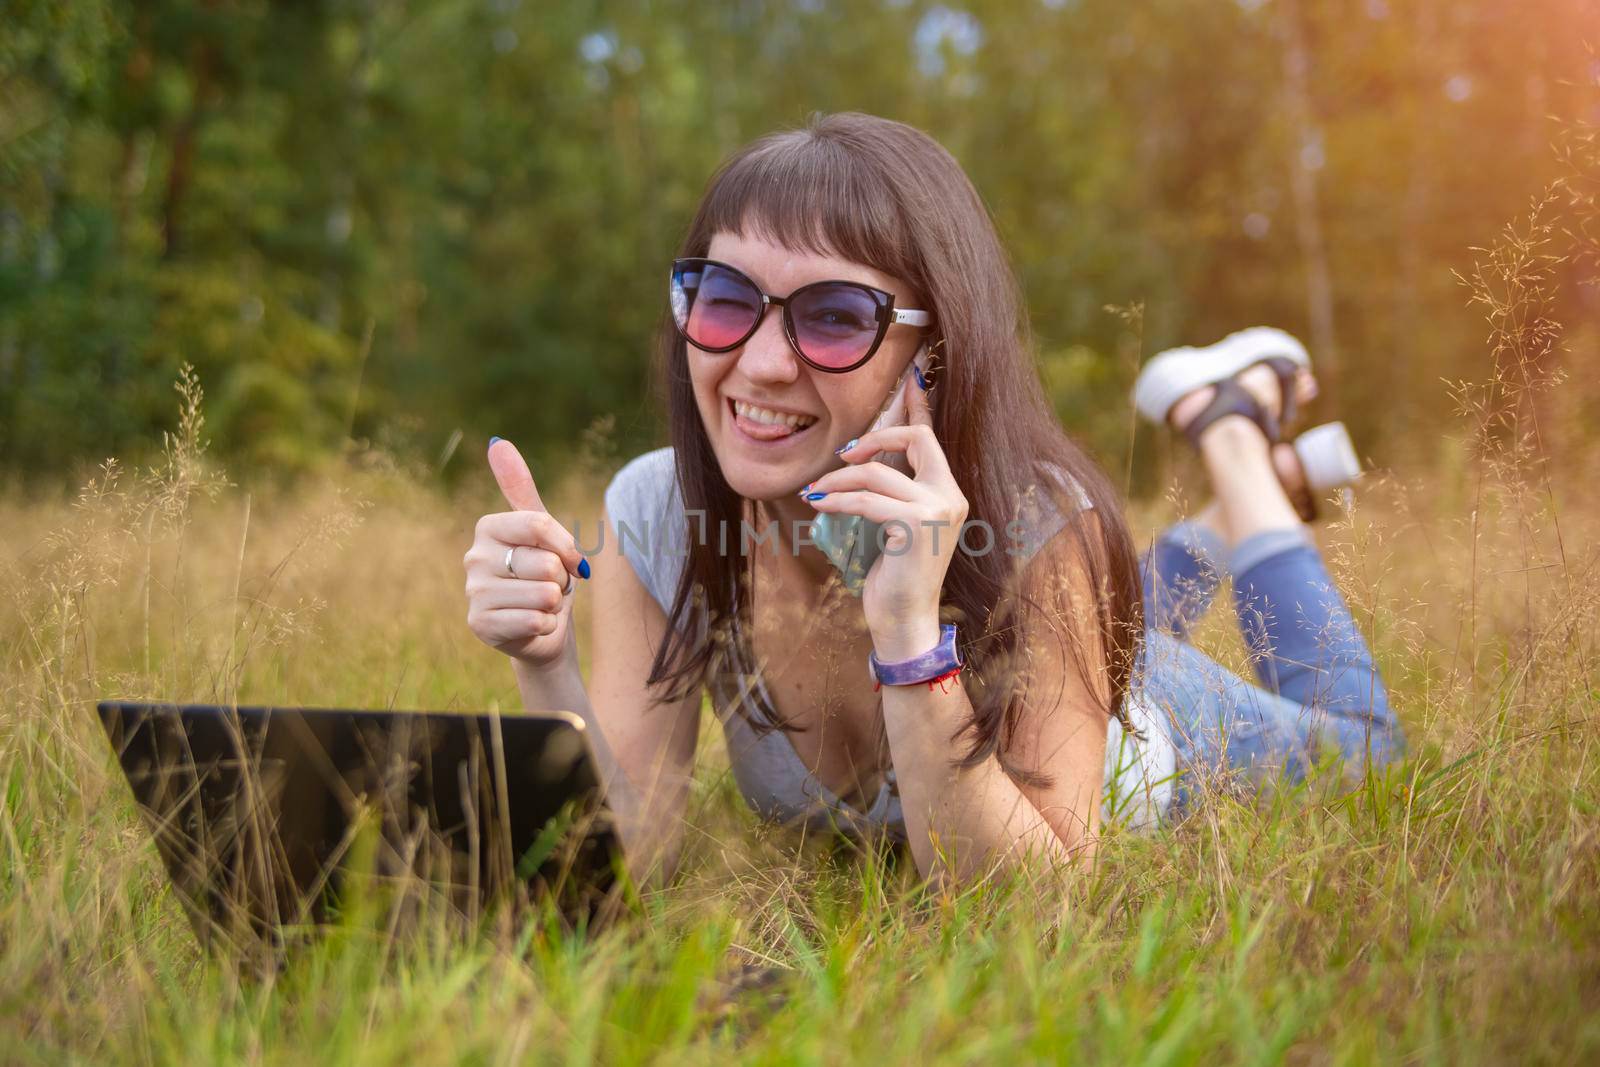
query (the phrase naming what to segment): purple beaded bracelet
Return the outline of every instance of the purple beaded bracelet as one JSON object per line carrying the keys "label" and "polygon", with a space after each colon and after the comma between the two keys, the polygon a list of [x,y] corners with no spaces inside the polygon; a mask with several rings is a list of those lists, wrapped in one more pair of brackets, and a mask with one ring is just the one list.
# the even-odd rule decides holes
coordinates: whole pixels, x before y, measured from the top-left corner
{"label": "purple beaded bracelet", "polygon": [[956,639],[957,628],[955,624],[943,624],[939,643],[929,651],[902,661],[886,664],[879,661],[874,652],[869,654],[869,672],[878,684],[901,686],[930,682],[952,675],[962,669],[963,663]]}

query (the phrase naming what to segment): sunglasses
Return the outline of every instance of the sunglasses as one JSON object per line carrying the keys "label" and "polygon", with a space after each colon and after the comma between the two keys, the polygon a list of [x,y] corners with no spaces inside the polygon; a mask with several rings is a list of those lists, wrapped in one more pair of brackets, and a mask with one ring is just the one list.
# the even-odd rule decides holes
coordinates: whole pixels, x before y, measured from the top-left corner
{"label": "sunglasses", "polygon": [[891,324],[904,324],[926,329],[933,321],[930,312],[895,308],[893,294],[864,284],[846,281],[821,281],[801,286],[784,298],[767,295],[746,274],[727,264],[705,258],[682,258],[673,262],[669,292],[674,324],[687,343],[710,353],[725,353],[745,343],[754,334],[771,306],[781,307],[785,334],[798,356],[810,367],[829,373],[849,372],[865,364],[878,350]]}

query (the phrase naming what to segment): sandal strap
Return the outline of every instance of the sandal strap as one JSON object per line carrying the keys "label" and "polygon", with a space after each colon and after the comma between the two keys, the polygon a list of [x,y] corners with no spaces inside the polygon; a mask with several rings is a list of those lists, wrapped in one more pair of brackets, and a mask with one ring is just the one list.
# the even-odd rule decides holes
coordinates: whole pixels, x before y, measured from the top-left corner
{"label": "sandal strap", "polygon": [[1278,377],[1281,401],[1281,413],[1278,420],[1280,426],[1292,424],[1296,416],[1297,410],[1295,398],[1295,381],[1301,366],[1284,356],[1272,356],[1260,361],[1270,367]]}
{"label": "sandal strap", "polygon": [[1269,444],[1279,441],[1279,423],[1256,399],[1232,377],[1216,383],[1214,399],[1183,429],[1194,448],[1199,449],[1199,439],[1204,430],[1221,418],[1234,415],[1244,416],[1261,428]]}

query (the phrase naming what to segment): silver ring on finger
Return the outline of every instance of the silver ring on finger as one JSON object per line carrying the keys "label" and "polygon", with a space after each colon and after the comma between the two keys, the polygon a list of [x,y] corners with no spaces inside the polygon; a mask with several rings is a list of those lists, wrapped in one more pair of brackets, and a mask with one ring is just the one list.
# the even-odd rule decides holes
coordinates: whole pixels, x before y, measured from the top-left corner
{"label": "silver ring on finger", "polygon": [[510,577],[515,578],[519,577],[514,568],[514,556],[515,546],[509,546],[505,556],[504,565]]}

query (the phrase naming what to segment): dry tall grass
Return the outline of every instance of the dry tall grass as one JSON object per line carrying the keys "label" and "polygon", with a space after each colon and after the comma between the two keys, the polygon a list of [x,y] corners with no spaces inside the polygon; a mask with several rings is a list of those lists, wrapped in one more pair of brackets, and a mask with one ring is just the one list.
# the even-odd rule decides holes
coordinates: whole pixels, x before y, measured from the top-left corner
{"label": "dry tall grass", "polygon": [[[1292,790],[1257,803],[1219,794],[1185,823],[1153,836],[1110,835],[1097,868],[1053,901],[1032,900],[1024,882],[927,899],[907,861],[830,841],[801,841],[758,824],[738,799],[711,716],[706,720],[683,874],[619,927],[582,941],[535,924],[468,941],[427,928],[392,943],[380,918],[353,917],[275,976],[253,981],[198,951],[92,713],[102,697],[427,708],[511,708],[517,699],[507,666],[466,632],[459,560],[476,515],[494,504],[487,475],[473,497],[449,499],[379,455],[360,457],[328,482],[259,498],[228,484],[206,457],[197,384],[180,382],[180,419],[160,465],[136,472],[108,463],[73,500],[5,501],[0,734],[0,1059],[301,1062],[701,1061],[719,1048],[766,1061],[1097,1059],[1146,1062],[1591,1061],[1600,1053],[1600,757],[1597,729],[1600,506],[1590,494],[1600,463],[1566,401],[1594,385],[1558,380],[1545,207],[1535,207],[1463,279],[1489,319],[1492,369],[1451,387],[1463,413],[1438,450],[1380,471],[1326,530],[1325,549],[1391,684],[1412,745],[1407,762],[1350,790]],[[594,478],[556,493],[558,514],[592,518],[598,503]],[[1225,619],[1215,619],[1202,643],[1243,667]],[[1579,446],[1552,453],[1550,418]],[[740,978],[751,962],[771,968],[761,985]],[[1140,508],[1147,526],[1169,508]]]}

